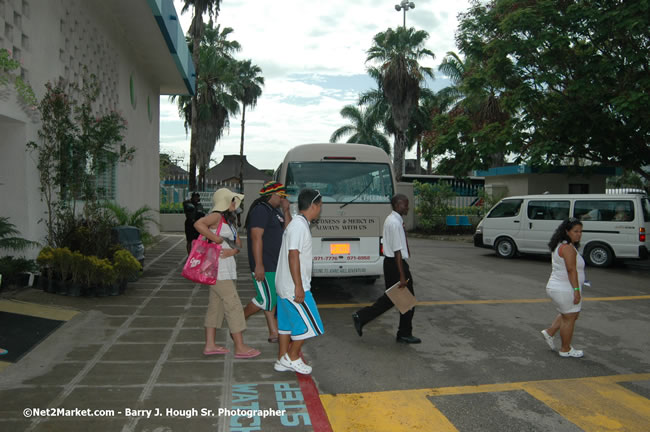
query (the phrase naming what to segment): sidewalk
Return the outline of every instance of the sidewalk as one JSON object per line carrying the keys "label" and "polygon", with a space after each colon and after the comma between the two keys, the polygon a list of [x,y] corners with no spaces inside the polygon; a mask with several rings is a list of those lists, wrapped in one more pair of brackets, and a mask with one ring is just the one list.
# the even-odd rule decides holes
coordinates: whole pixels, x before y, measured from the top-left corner
{"label": "sidewalk", "polygon": [[[226,329],[217,329],[217,342],[232,350],[225,356],[204,356],[202,352],[204,341],[203,319],[207,307],[208,289],[181,278],[180,271],[186,257],[185,240],[183,234],[163,234],[160,241],[147,251],[144,275],[136,282],[130,283],[125,295],[99,298],[72,298],[30,289],[19,292],[15,300],[80,311],[26,355],[0,372],[0,430],[17,431],[191,431],[300,431],[325,430],[311,425],[329,427],[312,380],[289,372],[275,372],[272,365],[277,356],[277,344],[268,344],[265,317],[260,313],[252,317],[244,334],[246,343],[262,351],[262,356],[248,360],[233,359],[234,348]],[[245,305],[254,293],[245,252],[238,256],[238,292]],[[246,417],[226,410],[286,410],[286,414]],[[26,418],[24,411],[64,408],[64,410]],[[110,411],[106,413],[94,412],[95,417],[83,416],[84,409]]]}

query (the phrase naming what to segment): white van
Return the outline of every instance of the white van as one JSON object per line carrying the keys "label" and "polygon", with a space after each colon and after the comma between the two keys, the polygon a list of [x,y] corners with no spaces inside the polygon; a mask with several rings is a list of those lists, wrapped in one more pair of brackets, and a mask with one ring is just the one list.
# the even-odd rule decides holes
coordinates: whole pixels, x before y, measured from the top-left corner
{"label": "white van", "polygon": [[498,256],[505,258],[512,258],[518,253],[534,253],[549,254],[548,243],[553,233],[563,220],[569,217],[576,217],[583,222],[583,233],[581,243],[581,252],[589,265],[600,267],[610,266],[616,259],[647,259],[646,234],[650,228],[650,201],[646,195],[638,194],[609,195],[603,194],[586,194],[556,195],[546,194],[542,195],[516,196],[504,198],[488,213],[478,225],[474,238],[474,246],[493,248]]}

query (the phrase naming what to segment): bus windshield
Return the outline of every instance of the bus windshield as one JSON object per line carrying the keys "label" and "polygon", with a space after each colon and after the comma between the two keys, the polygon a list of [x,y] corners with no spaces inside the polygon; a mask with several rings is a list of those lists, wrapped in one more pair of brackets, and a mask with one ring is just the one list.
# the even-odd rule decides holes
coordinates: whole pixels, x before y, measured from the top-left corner
{"label": "bus windshield", "polygon": [[379,163],[343,162],[290,162],[287,167],[286,180],[286,186],[290,201],[295,202],[301,189],[308,188],[318,190],[323,198],[323,203],[347,203],[352,201],[356,203],[389,203],[394,192],[391,172],[389,164]]}

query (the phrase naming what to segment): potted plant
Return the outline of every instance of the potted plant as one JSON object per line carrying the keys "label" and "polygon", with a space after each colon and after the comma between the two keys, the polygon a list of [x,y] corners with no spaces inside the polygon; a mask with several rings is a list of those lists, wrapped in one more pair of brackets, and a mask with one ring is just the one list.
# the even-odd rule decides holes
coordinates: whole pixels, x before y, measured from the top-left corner
{"label": "potted plant", "polygon": [[101,259],[94,257],[95,259],[94,273],[95,281],[95,293],[99,296],[106,296],[110,294],[111,286],[116,281],[116,275],[112,265],[108,259]]}
{"label": "potted plant", "polygon": [[35,270],[35,265],[34,261],[23,258],[18,258],[11,256],[5,256],[0,258],[0,276],[2,276],[0,288],[3,288],[9,286],[22,287],[27,285],[29,280],[29,274]]}
{"label": "potted plant", "polygon": [[40,268],[39,287],[46,292],[55,292],[53,281],[54,275],[53,276],[54,259],[53,248],[46,246],[40,251],[38,256],[36,260]]}
{"label": "potted plant", "polygon": [[66,247],[64,248],[57,248],[53,250],[53,265],[55,270],[55,274],[59,276],[57,283],[57,293],[66,295],[68,292],[68,285],[72,264],[72,252]]}
{"label": "potted plant", "polygon": [[77,251],[74,251],[71,256],[71,264],[70,273],[71,277],[68,295],[75,296],[80,296],[84,291],[84,281],[85,283],[84,277],[85,267],[86,263],[84,255]]}
{"label": "potted plant", "polygon": [[117,280],[120,287],[120,294],[125,291],[128,281],[136,277],[141,269],[141,265],[137,260],[129,251],[122,249],[116,251],[113,257]]}

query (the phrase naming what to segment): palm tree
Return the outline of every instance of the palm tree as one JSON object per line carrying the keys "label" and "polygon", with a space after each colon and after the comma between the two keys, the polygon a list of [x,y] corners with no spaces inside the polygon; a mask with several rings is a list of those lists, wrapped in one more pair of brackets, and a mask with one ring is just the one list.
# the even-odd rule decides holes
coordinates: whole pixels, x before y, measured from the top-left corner
{"label": "palm tree", "polygon": [[119,204],[108,201],[101,204],[102,207],[109,211],[112,218],[119,225],[133,226],[139,229],[143,243],[150,243],[153,241],[153,237],[147,230],[147,224],[151,223],[152,225],[160,226],[155,216],[156,211],[147,205],[141,207],[133,212],[130,212],[127,207],[120,206]]}
{"label": "palm tree", "polygon": [[[463,60],[454,52],[449,51],[446,55],[438,69],[451,79],[452,85],[443,89],[439,93],[447,100],[449,114],[452,119],[462,115],[467,115],[471,119],[474,130],[480,130],[486,125],[492,123],[503,123],[509,119],[509,115],[501,109],[501,102],[499,97],[489,85],[483,86],[477,86],[475,79],[470,89],[467,79],[471,72],[474,63],[471,57]],[[506,155],[502,152],[496,152],[490,156],[489,167],[502,166]]]}
{"label": "palm tree", "polygon": [[15,251],[17,252],[25,250],[29,248],[38,246],[37,242],[32,241],[16,236],[21,233],[16,228],[14,224],[10,222],[8,217],[0,217],[0,250]]}
{"label": "palm tree", "polygon": [[431,90],[422,88],[418,102],[418,105],[414,111],[412,119],[407,134],[409,143],[416,146],[416,174],[421,174],[422,141],[426,133],[432,129],[433,125],[433,117],[439,102],[439,96]]}
{"label": "palm tree", "polygon": [[240,166],[239,177],[240,191],[243,191],[244,144],[245,116],[247,105],[254,109],[258,99],[262,93],[262,86],[264,86],[264,78],[261,76],[262,70],[259,66],[251,64],[251,60],[246,60],[238,63],[237,86],[236,96],[242,106],[241,134],[240,155]]}
{"label": "palm tree", "polygon": [[[229,117],[239,113],[239,104],[235,96],[237,72],[237,63],[232,56],[233,52],[239,50],[240,46],[238,42],[228,40],[228,36],[233,32],[232,28],[227,27],[221,30],[219,25],[214,28],[211,21],[204,26],[203,41],[200,46],[200,73],[197,77],[196,83],[196,97],[198,110],[196,117],[198,128],[197,132],[192,135],[196,138],[195,165],[199,167],[199,189],[205,189],[205,175],[210,161],[210,157],[218,140],[229,126]],[[179,96],[178,101],[179,113],[184,117],[186,132],[194,117],[192,99],[188,96]],[[171,96],[171,101],[175,100],[177,96]],[[192,185],[190,173],[190,189]]]}
{"label": "palm tree", "polygon": [[346,105],[340,112],[341,116],[346,119],[350,120],[351,124],[346,125],[339,128],[331,135],[330,140],[333,143],[338,141],[344,136],[351,135],[347,142],[350,143],[361,143],[370,145],[381,148],[388,154],[390,154],[390,144],[386,138],[378,129],[382,122],[382,118],[376,115],[369,109],[359,108],[353,105]]}
{"label": "palm tree", "polygon": [[[196,77],[200,75],[199,48],[204,30],[203,15],[207,13],[211,20],[217,18],[220,8],[221,0],[184,0],[184,5],[180,14],[187,12],[191,6],[193,9],[193,16],[191,25],[188,32],[192,41],[192,56]],[[189,184],[190,190],[196,190],[196,171],[198,148],[198,113],[199,111],[197,107],[198,99],[197,90],[191,98],[191,119],[190,123],[191,127],[190,155]]]}
{"label": "palm tree", "polygon": [[407,140],[406,132],[414,109],[418,102],[420,91],[420,85],[426,76],[433,78],[433,72],[431,68],[420,66],[419,60],[429,57],[434,58],[434,53],[424,47],[424,43],[429,36],[426,31],[409,28],[399,27],[395,30],[391,29],[377,34],[373,39],[373,44],[369,50],[366,61],[378,61],[383,92],[390,106],[394,123],[396,130],[393,157],[397,180],[401,179]]}

